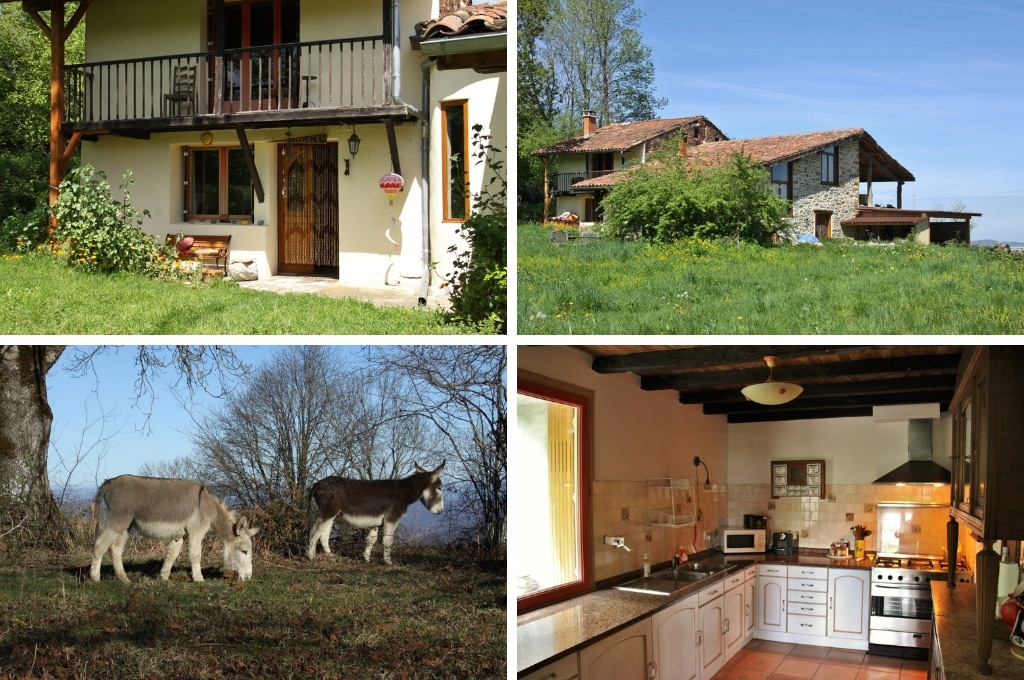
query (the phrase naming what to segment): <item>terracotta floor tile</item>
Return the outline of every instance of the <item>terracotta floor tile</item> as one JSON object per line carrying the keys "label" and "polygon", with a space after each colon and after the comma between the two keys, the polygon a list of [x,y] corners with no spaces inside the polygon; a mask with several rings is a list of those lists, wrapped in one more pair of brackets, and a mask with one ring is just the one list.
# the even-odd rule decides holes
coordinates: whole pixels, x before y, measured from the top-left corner
{"label": "terracotta floor tile", "polygon": [[857,673],[859,672],[859,667],[853,666],[847,666],[823,663],[819,668],[814,677],[814,680],[856,680]]}
{"label": "terracotta floor tile", "polygon": [[927,673],[929,666],[928,661],[922,660],[902,660],[901,672],[911,671]]}
{"label": "terracotta floor tile", "polygon": [[899,672],[894,673],[862,667],[856,676],[856,680],[899,680]]}
{"label": "terracotta floor tile", "polygon": [[778,665],[774,671],[775,674],[796,678],[810,680],[814,676],[821,664],[817,661],[791,658],[787,657]]}
{"label": "terracotta floor tile", "polygon": [[867,654],[865,656],[861,667],[876,670],[881,670],[892,673],[898,673],[901,669],[903,660],[899,658]]}
{"label": "terracotta floor tile", "polygon": [[827,647],[820,647],[808,645],[797,645],[793,651],[788,656],[788,658],[795,658],[807,660],[815,660],[822,661],[831,649]]}
{"label": "terracotta floor tile", "polygon": [[767,680],[768,674],[764,672],[757,671],[736,666],[724,668],[715,675],[711,680]]}
{"label": "terracotta floor tile", "polygon": [[737,663],[737,667],[769,673],[773,672],[778,665],[783,661],[784,657],[777,654],[770,654],[759,651],[755,651],[749,653],[746,657]]}
{"label": "terracotta floor tile", "polygon": [[902,680],[927,680],[928,675],[926,671],[905,670],[901,670],[899,677]]}
{"label": "terracotta floor tile", "polygon": [[826,662],[838,665],[859,666],[863,663],[865,656],[865,652],[836,649],[830,649],[824,660]]}
{"label": "terracotta floor tile", "polygon": [[776,654],[781,656],[785,656],[792,652],[792,651],[798,646],[792,643],[788,643],[772,641],[762,641],[758,651],[767,653]]}

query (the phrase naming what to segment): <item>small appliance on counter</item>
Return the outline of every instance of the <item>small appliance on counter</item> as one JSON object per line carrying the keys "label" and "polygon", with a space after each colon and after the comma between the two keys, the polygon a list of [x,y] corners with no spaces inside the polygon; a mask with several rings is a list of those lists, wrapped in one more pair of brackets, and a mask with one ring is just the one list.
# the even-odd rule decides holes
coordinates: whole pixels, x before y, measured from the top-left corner
{"label": "small appliance on counter", "polygon": [[767,548],[766,533],[763,529],[721,527],[721,551],[726,554],[741,553],[765,553]]}
{"label": "small appliance on counter", "polygon": [[772,532],[772,547],[771,552],[777,555],[795,555],[799,548],[799,533],[794,531]]}
{"label": "small appliance on counter", "polygon": [[743,514],[743,527],[746,529],[767,529],[768,517],[763,515],[747,514]]}

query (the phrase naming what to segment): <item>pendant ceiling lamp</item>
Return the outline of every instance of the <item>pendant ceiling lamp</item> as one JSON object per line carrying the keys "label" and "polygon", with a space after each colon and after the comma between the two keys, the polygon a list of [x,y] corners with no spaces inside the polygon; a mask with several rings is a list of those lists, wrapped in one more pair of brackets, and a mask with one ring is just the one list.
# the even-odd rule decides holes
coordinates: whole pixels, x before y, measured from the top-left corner
{"label": "pendant ceiling lamp", "polygon": [[773,378],[773,370],[780,358],[776,356],[766,356],[764,359],[770,370],[768,378],[765,382],[747,386],[741,390],[743,394],[748,400],[765,405],[777,405],[787,403],[799,396],[804,389],[800,386],[792,383],[776,382]]}

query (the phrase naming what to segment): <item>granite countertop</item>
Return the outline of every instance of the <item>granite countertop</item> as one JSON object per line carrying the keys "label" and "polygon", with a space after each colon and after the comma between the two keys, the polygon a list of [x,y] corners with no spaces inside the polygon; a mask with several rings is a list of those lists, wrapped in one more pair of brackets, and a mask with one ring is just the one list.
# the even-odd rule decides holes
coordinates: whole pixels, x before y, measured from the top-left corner
{"label": "granite countertop", "polygon": [[[977,657],[976,645],[975,598],[976,587],[972,584],[958,583],[955,588],[948,588],[946,582],[932,582],[933,610],[946,680],[976,680],[997,678],[1001,680],[1024,680],[1024,660],[1020,660],[1011,655],[1008,629],[1001,619],[995,622],[991,655],[989,661],[994,673],[987,676],[980,674],[975,668]],[[995,617],[995,603],[991,612]]]}
{"label": "granite countertop", "polygon": [[682,598],[697,592],[735,572],[757,563],[767,563],[861,569],[870,569],[875,560],[830,559],[825,550],[803,549],[795,555],[751,554],[725,556],[720,553],[712,553],[694,561],[725,565],[727,569],[686,587],[672,597],[614,590],[614,586],[640,576],[638,572],[599,583],[595,591],[521,615],[517,618],[517,673],[521,676],[646,617]]}

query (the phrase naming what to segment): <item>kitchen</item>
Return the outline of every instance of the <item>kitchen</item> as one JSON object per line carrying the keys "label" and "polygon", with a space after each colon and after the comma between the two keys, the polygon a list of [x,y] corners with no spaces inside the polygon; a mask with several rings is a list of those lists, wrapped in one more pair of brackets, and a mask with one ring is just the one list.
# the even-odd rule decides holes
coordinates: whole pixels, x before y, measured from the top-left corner
{"label": "kitchen", "polygon": [[[801,552],[829,564],[828,550],[837,542],[855,545],[851,527],[866,527],[865,552],[879,552],[878,503],[946,506],[950,505],[951,485],[872,483],[908,462],[908,444],[923,427],[931,436],[928,457],[941,468],[950,469],[955,428],[964,429],[949,412],[965,349],[960,347],[705,347],[523,346],[518,348],[520,447],[525,467],[532,469],[522,425],[536,405],[532,400],[582,404],[578,422],[584,454],[580,459],[579,515],[569,529],[554,529],[553,535],[575,534],[581,557],[565,587],[545,587],[544,566],[535,567],[518,556],[544,553],[543,517],[531,516],[536,503],[516,502],[515,526],[529,531],[516,548],[517,572],[513,577],[520,603],[517,669],[524,678],[552,659],[569,658],[582,647],[557,617],[545,617],[545,611],[566,610],[573,598],[600,597],[631,610],[640,604],[607,587],[643,574],[645,559],[655,569],[668,566],[679,553],[699,558],[722,541],[721,526],[743,526],[744,515],[767,515],[770,532],[793,531]],[[793,378],[805,391],[788,405],[762,407],[748,404],[737,393],[743,385],[766,382],[770,372],[778,382]],[[969,522],[963,519],[954,528],[955,541],[954,580],[977,572],[977,551],[1000,545],[974,541]],[[773,493],[773,465],[804,461],[802,485],[789,485],[797,495]],[[941,561],[949,538],[930,520],[916,529],[926,552]],[[669,493],[680,493],[668,503],[669,521],[651,523],[651,510],[664,504],[656,500],[655,480],[669,480]],[[607,630],[594,612],[572,611],[598,642],[622,628],[621,620]],[[944,650],[948,667],[963,655],[966,666],[984,665],[972,643]],[[992,578],[992,624],[986,632],[998,653],[1007,635],[995,621],[995,582]],[[1015,532],[1008,539],[1024,536],[1024,531],[1005,521],[999,528]],[[775,354],[783,358],[775,368],[766,367],[762,357]],[[1016,540],[1006,540],[1011,561],[1019,559]],[[1002,670],[1003,657],[992,652],[992,666]],[[1020,360],[1011,348],[1011,368],[1019,369]],[[868,648],[867,632],[853,645]],[[535,493],[536,486],[520,482],[517,487]],[[822,473],[823,485],[805,483]],[[867,394],[868,403],[853,397],[857,391]],[[672,491],[673,480],[689,487]],[[913,388],[901,381],[913,373]],[[989,383],[1007,372],[1000,367]],[[866,574],[870,565],[855,559]],[[969,583],[956,593],[974,591]],[[998,489],[990,479],[989,496]]]}

